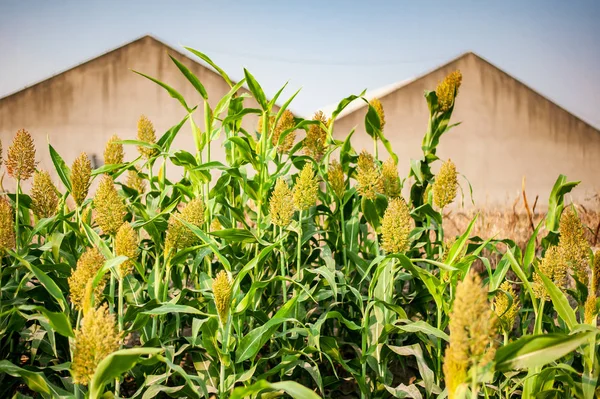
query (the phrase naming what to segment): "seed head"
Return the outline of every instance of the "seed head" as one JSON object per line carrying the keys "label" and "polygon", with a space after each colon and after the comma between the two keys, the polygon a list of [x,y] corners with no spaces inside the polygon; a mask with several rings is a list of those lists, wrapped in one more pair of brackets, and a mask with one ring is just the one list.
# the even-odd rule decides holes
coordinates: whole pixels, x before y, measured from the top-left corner
{"label": "seed head", "polygon": [[377,98],[373,98],[369,103],[375,110],[379,118],[380,122],[380,128],[382,132],[384,130],[385,122],[385,115],[383,107],[379,99]]}
{"label": "seed head", "polygon": [[597,316],[598,312],[597,311],[597,298],[595,292],[589,292],[584,306],[584,319],[585,323],[591,325],[596,326]]}
{"label": "seed head", "polygon": [[128,170],[127,182],[126,185],[131,188],[135,190],[140,194],[144,194],[146,187],[145,181],[139,174],[139,170],[136,168],[135,170],[133,169]]}
{"label": "seed head", "polygon": [[497,320],[487,300],[487,289],[482,286],[480,277],[472,270],[457,286],[456,295],[450,317],[449,327],[450,333],[450,343],[447,348],[443,367],[447,385],[449,398],[454,398],[457,390],[466,381],[469,369],[474,366],[481,367],[485,366],[493,360],[496,346],[495,339],[497,327]]}
{"label": "seed head", "polygon": [[115,251],[117,256],[127,256],[129,259],[121,263],[119,272],[122,279],[127,275],[131,274],[134,268],[134,260],[138,258],[139,248],[138,246],[139,242],[138,235],[129,222],[125,222],[118,230],[115,239]]}
{"label": "seed head", "polygon": [[580,282],[587,285],[589,276],[589,245],[585,235],[585,231],[582,222],[575,212],[573,208],[569,208],[562,214],[559,226],[560,237],[559,242],[559,246],[563,256],[563,260],[568,263]]}
{"label": "seed head", "polygon": [[[151,144],[156,144],[156,139],[155,130],[152,123],[146,116],[142,115],[138,122],[138,132],[137,137],[139,141],[145,142]],[[157,154],[158,151],[156,149],[143,146],[138,146],[138,150],[141,155],[147,159],[148,159]]]}
{"label": "seed head", "polygon": [[383,163],[382,172],[382,176],[384,192],[385,195],[391,198],[395,198],[401,196],[401,186],[397,166],[394,160],[390,157]]}
{"label": "seed head", "polygon": [[462,81],[462,76],[461,72],[457,70],[451,73],[440,83],[437,85],[436,92],[438,104],[438,108],[440,112],[445,112],[449,110],[454,104],[455,99],[458,94],[458,91]]}
{"label": "seed head", "polygon": [[[168,253],[172,249],[176,250],[186,248],[196,244],[199,240],[197,236],[176,217],[172,216],[169,220],[169,225],[167,231],[165,243],[165,252]],[[195,198],[188,203],[177,216],[181,219],[195,226],[200,228],[205,222],[204,214],[205,210],[204,204],[200,198]]]}
{"label": "seed head", "polygon": [[304,152],[318,162],[324,154],[327,147],[327,131],[322,128],[321,124],[327,126],[328,122],[322,111],[319,111],[314,115],[313,120],[321,123],[319,124],[310,125],[305,139],[304,140]]}
{"label": "seed head", "polygon": [[[548,248],[538,267],[538,271],[554,282],[554,283],[559,289],[564,290],[567,284],[568,270],[568,266],[564,259],[563,253],[560,246],[553,246]],[[550,300],[550,298],[543,282],[538,273],[533,274],[534,281],[532,287],[534,294],[538,299],[545,300]]]}
{"label": "seed head", "polygon": [[91,380],[99,363],[109,355],[118,350],[122,339],[121,335],[117,329],[114,315],[110,314],[105,304],[96,309],[90,309],[87,314],[83,317],[81,328],[75,332],[75,341],[71,371],[73,378],[73,382],[78,384],[87,385]]}
{"label": "seed head", "polygon": [[127,213],[127,208],[117,191],[114,182],[110,176],[104,174],[94,198],[94,205],[96,212],[96,220],[101,229],[107,234],[111,235],[115,235],[124,222],[123,220]]}
{"label": "seed head", "polygon": [[343,199],[346,188],[345,176],[341,164],[337,160],[333,160],[330,164],[328,170],[327,178],[330,185],[334,193],[338,198]]}
{"label": "seed head", "polygon": [[219,219],[215,217],[212,221],[210,225],[210,231],[218,231],[223,230],[223,227]]}
{"label": "seed head", "polygon": [[405,252],[409,246],[409,236],[413,222],[407,205],[402,197],[391,199],[385,212],[382,222],[382,241],[381,248],[389,254]]}
{"label": "seed head", "polygon": [[4,255],[8,249],[13,249],[15,246],[15,229],[14,222],[15,218],[14,216],[13,209],[8,199],[4,195],[0,199],[0,256]]}
{"label": "seed head", "polygon": [[213,291],[216,308],[220,319],[222,324],[225,324],[230,311],[231,293],[232,286],[228,274],[222,269],[213,280]]}
{"label": "seed head", "polygon": [[71,194],[77,205],[77,206],[81,206],[86,198],[87,197],[90,185],[91,173],[91,163],[85,152],[82,152],[75,160],[72,166],[71,175],[72,190]]}
{"label": "seed head", "polygon": [[360,195],[368,199],[372,200],[376,199],[378,193],[384,192],[383,181],[381,173],[372,155],[363,150],[359,156],[357,163],[357,174],[356,179],[358,184],[356,188]]}
{"label": "seed head", "polygon": [[3,158],[3,149],[1,139],[0,141],[0,165],[2,164]]}
{"label": "seed head", "polygon": [[443,163],[432,187],[434,203],[441,209],[453,202],[456,196],[458,184],[456,167],[452,161],[449,160]]}
{"label": "seed head", "polygon": [[16,179],[25,181],[32,177],[36,167],[35,157],[36,149],[32,138],[29,132],[21,128],[16,134],[12,144],[8,150],[6,162],[7,171],[10,176]]}
{"label": "seed head", "polygon": [[295,183],[293,191],[293,202],[296,209],[301,211],[309,208],[315,204],[317,200],[319,188],[319,184],[313,168],[312,162],[306,162]]}
{"label": "seed head", "polygon": [[[509,281],[504,281],[500,287],[501,291],[497,292],[494,301],[494,310],[497,317],[499,318],[502,330],[508,334],[512,329],[521,305],[512,286]],[[509,307],[509,300],[506,294],[507,292],[513,300]]]}
{"label": "seed head", "polygon": [[123,163],[124,155],[123,144],[118,143],[121,139],[117,135],[113,135],[108,141],[105,148],[104,155],[104,163],[107,165],[115,165]]}
{"label": "seed head", "polygon": [[285,110],[281,116],[273,132],[272,141],[273,145],[277,147],[277,151],[281,153],[286,153],[293,147],[295,140],[296,135],[294,131],[289,132],[285,137],[281,143],[279,143],[279,139],[284,131],[294,128],[295,124],[293,114],[289,110]]}
{"label": "seed head", "polygon": [[48,218],[56,214],[58,203],[58,198],[56,192],[56,188],[53,183],[48,172],[44,171],[36,171],[34,175],[33,184],[31,192],[32,208],[33,212],[40,218]]}
{"label": "seed head", "polygon": [[[84,310],[85,299],[86,287],[90,281],[94,279],[97,273],[102,267],[105,261],[104,256],[95,248],[88,248],[84,254],[80,257],[74,270],[68,280],[70,291],[71,301],[77,310]],[[106,274],[94,290],[95,303],[98,303],[99,299],[103,292],[108,278]]]}
{"label": "seed head", "polygon": [[271,220],[274,225],[285,227],[289,224],[294,214],[294,204],[292,191],[284,179],[278,178],[274,189],[270,199],[270,210]]}

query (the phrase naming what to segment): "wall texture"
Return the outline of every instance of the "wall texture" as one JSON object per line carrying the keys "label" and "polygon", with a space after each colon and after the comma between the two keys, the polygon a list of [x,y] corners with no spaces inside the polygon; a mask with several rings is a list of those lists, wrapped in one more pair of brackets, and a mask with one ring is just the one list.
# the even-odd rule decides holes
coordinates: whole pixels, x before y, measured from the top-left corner
{"label": "wall texture", "polygon": [[[581,184],[570,194],[573,200],[589,206],[598,206],[598,201],[591,198],[600,191],[600,132],[476,55],[468,53],[455,60],[381,98],[386,116],[385,134],[398,155],[401,176],[408,176],[410,158],[420,158],[422,138],[427,127],[428,111],[423,94],[425,90],[433,90],[447,74],[457,69],[461,70],[463,78],[452,121],[462,123],[443,136],[438,151],[438,156],[443,159],[451,159],[456,163],[458,171],[464,174],[472,184],[476,206],[500,206],[513,203],[521,191],[522,177],[526,177],[526,191],[530,202],[540,195],[540,205],[545,204],[554,182],[559,174],[564,174],[571,180],[582,180]],[[364,132],[364,120],[367,108],[363,107],[338,119],[335,124],[335,136],[343,139],[353,127],[357,127],[352,143],[355,149],[373,151],[372,139]],[[461,184],[466,195],[465,204],[470,203],[468,184],[463,180]],[[386,150],[380,145],[380,157],[387,158]]]}
{"label": "wall texture", "polygon": [[[194,114],[196,123],[203,127],[203,115],[201,97],[168,57],[169,53],[186,65],[202,82],[209,95],[209,102],[213,108],[220,98],[229,91],[229,87],[217,73],[184,56],[149,35],[0,100],[0,138],[6,150],[16,131],[21,128],[27,129],[33,136],[37,147],[38,168],[54,170],[49,154],[47,142],[52,144],[69,166],[82,150],[87,152],[91,159],[95,158],[98,166],[102,165],[105,143],[111,135],[116,134],[123,139],[136,139],[137,121],[142,113],[155,124],[157,139],[172,126],[178,124],[186,114],[186,110],[161,87],[129,70],[134,69],[165,82],[181,93],[190,106],[200,104],[199,110]],[[189,123],[185,123],[171,148],[196,152]],[[257,118],[250,114],[244,120],[244,126],[249,129],[257,125]],[[126,145],[126,159],[134,159],[138,155],[135,147]],[[224,156],[223,151],[215,151],[214,159],[221,160]],[[11,187],[10,179],[5,179],[4,187]],[[257,107],[246,100],[248,106]]]}

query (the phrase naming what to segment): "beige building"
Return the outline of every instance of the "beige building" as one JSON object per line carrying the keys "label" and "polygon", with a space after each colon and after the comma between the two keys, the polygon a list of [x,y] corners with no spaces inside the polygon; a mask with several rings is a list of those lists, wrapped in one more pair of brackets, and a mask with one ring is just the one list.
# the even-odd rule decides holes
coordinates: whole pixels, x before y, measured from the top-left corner
{"label": "beige building", "polygon": [[[519,193],[523,176],[527,176],[527,191],[530,198],[540,195],[540,203],[544,204],[556,177],[561,173],[573,180],[582,180],[582,184],[572,192],[572,199],[588,204],[600,186],[600,132],[476,55],[469,52],[429,73],[411,81],[397,83],[369,94],[381,98],[386,114],[385,133],[399,157],[402,176],[407,174],[410,158],[419,158],[422,137],[426,129],[428,113],[423,93],[427,89],[432,89],[451,71],[461,69],[463,80],[453,120],[463,122],[443,138],[437,154],[444,159],[451,158],[472,184],[477,205],[512,203]],[[0,99],[0,138],[6,150],[17,129],[25,128],[32,134],[38,149],[37,160],[41,169],[53,170],[47,146],[48,140],[70,165],[81,151],[86,151],[98,167],[102,164],[105,143],[111,135],[117,134],[124,139],[135,139],[137,120],[142,113],[153,120],[158,137],[182,119],[187,112],[164,89],[131,71],[136,70],[163,81],[178,90],[190,105],[202,104],[201,97],[167,56],[173,55],[196,74],[207,90],[212,107],[229,90],[229,86],[210,68],[149,36],[139,39],[13,94]],[[357,131],[353,138],[353,145],[359,151],[364,148],[372,152],[373,144],[364,131],[365,102],[355,101],[339,116],[335,126],[336,137],[343,138],[356,125]],[[190,126],[185,124],[172,147],[195,152]],[[256,126],[257,118],[249,114],[244,120],[244,127],[251,130]],[[135,148],[126,146],[128,160],[138,156]],[[213,158],[223,159],[223,151],[215,148]],[[203,116],[200,108],[195,120],[201,125]],[[5,178],[4,187],[12,187],[10,180]],[[468,185],[463,181],[462,185],[468,195]],[[379,153],[385,157],[385,149],[381,147]],[[248,101],[246,106],[257,107]]]}
{"label": "beige building", "polygon": [[[69,166],[82,150],[86,152],[96,167],[103,165],[103,153],[106,141],[115,133],[123,139],[136,139],[137,121],[143,113],[154,123],[157,138],[185,118],[186,112],[182,105],[158,85],[130,70],[136,70],[166,83],[181,93],[190,107],[200,104],[199,109],[194,113],[196,123],[203,127],[203,111],[202,98],[169,58],[170,54],[189,68],[205,86],[212,108],[231,88],[217,73],[197,59],[190,58],[150,36],[141,38],[15,93],[0,99],[0,138],[6,150],[18,128],[25,128],[31,133],[36,143],[38,167],[47,170],[54,170],[47,146],[48,140]],[[187,122],[172,145],[172,149],[184,149],[195,154],[195,148],[190,126]],[[256,126],[258,120],[253,114],[244,117],[244,126],[249,129]],[[126,159],[132,160],[138,155],[135,146],[126,146]],[[214,151],[213,159],[224,160],[224,151]],[[12,187],[11,179],[5,178],[4,184],[6,188]],[[256,103],[246,101],[246,106],[257,107]]]}
{"label": "beige building", "polygon": [[[464,77],[451,122],[462,122],[443,137],[437,153],[441,159],[451,159],[456,163],[458,171],[467,177],[473,188],[475,203],[479,206],[503,206],[512,204],[521,191],[522,177],[526,177],[527,194],[531,203],[538,194],[540,205],[544,205],[558,175],[563,173],[570,180],[583,181],[570,195],[573,200],[591,206],[599,206],[595,197],[600,189],[600,131],[575,116],[475,54],[467,53],[418,78],[402,82],[368,93],[368,98],[379,97],[384,108],[386,117],[385,133],[398,156],[401,175],[408,176],[410,158],[420,159],[422,138],[427,128],[428,110],[423,94],[425,90],[433,90],[447,74],[458,69]],[[352,142],[355,149],[373,151],[373,142],[364,130],[365,106],[364,101],[355,101],[337,118],[334,129],[336,138],[343,139],[356,126]],[[462,180],[466,204],[470,202],[468,184]],[[382,158],[388,158],[385,149],[381,144],[378,152]]]}

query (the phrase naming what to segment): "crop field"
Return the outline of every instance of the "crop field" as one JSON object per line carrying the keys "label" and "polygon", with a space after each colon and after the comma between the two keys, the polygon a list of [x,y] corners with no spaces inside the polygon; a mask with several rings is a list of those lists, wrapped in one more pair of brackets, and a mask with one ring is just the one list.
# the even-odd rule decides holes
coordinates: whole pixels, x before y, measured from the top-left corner
{"label": "crop field", "polygon": [[[174,64],[204,100],[192,105],[167,83],[139,73],[161,87],[185,109],[187,116],[161,135],[154,130],[150,115],[139,118],[137,138],[113,136],[105,146],[104,165],[95,170],[84,152],[69,166],[51,145],[42,149],[23,128],[2,151],[2,170],[17,189],[0,194],[0,398],[298,398],[599,398],[600,355],[597,299],[600,283],[600,252],[593,250],[598,244],[598,214],[568,202],[568,193],[578,185],[561,174],[550,193],[534,202],[544,204],[544,214],[537,212],[532,202],[522,204],[511,216],[457,210],[458,172],[452,161],[437,158],[437,146],[458,122],[451,119],[454,108],[460,106],[461,71],[455,71],[424,94],[430,120],[423,120],[422,157],[402,166],[386,136],[385,111],[377,99],[366,101],[363,93],[343,99],[330,118],[319,112],[307,121],[287,110],[295,97],[281,98],[285,86],[270,100],[249,71],[236,83],[205,54],[187,49],[218,72],[231,89],[222,99],[210,99],[201,81],[174,58]],[[372,151],[351,148],[351,131],[343,141],[332,136],[336,117],[354,100],[366,104],[365,128],[375,144]],[[171,147],[183,126],[190,126],[196,148],[185,150]],[[49,151],[55,171],[38,170],[34,159],[40,151]],[[251,131],[242,128],[242,119],[258,115],[260,123]],[[136,159],[124,158],[124,145],[138,148]],[[224,163],[210,158],[217,150],[226,154]],[[409,176],[400,176],[398,170],[410,170]],[[184,171],[177,176],[172,164]]]}

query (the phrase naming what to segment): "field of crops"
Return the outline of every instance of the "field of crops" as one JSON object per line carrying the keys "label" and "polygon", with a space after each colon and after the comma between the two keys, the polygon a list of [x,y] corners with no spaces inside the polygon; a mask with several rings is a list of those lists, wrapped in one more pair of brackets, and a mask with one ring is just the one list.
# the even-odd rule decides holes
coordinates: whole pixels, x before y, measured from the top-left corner
{"label": "field of crops", "polygon": [[[296,117],[287,109],[293,98],[280,98],[284,88],[268,101],[259,83],[245,70],[245,79],[236,83],[204,54],[188,49],[216,70],[232,89],[211,108],[203,83],[174,58],[174,64],[205,101],[190,105],[172,86],[145,75],[185,108],[187,116],[162,135],[156,133],[150,118],[139,118],[137,139],[113,136],[106,146],[103,166],[95,170],[84,152],[69,167],[50,143],[49,149],[56,171],[36,170],[36,151],[43,151],[26,130],[20,130],[1,155],[6,178],[16,183],[16,192],[0,195],[0,398],[233,398],[286,396],[296,398],[596,398],[599,391],[598,289],[600,284],[600,252],[592,253],[599,233],[565,197],[577,184],[560,175],[547,198],[547,214],[525,217],[518,234],[494,235],[479,226],[476,212],[463,225],[446,219],[458,192],[456,165],[435,155],[437,146],[452,129],[451,115],[460,102],[461,73],[457,70],[425,94],[430,119],[423,122],[422,158],[401,166],[386,136],[384,111],[379,100],[366,101],[362,94],[343,99],[330,119],[318,112],[311,121]],[[374,141],[373,152],[351,148],[351,131],[343,142],[332,137],[336,117],[352,101],[366,102],[365,129]],[[170,146],[183,125],[191,126],[196,149],[187,151]],[[244,130],[241,121],[253,114],[261,119],[256,129]],[[124,159],[124,146],[137,146],[139,157]],[[226,162],[212,161],[211,152],[224,151]],[[182,176],[166,166],[175,164],[184,171]],[[23,183],[32,180],[31,190],[23,192]],[[218,138],[224,137],[224,148],[216,148]],[[399,176],[398,170],[410,170],[410,176]]]}

